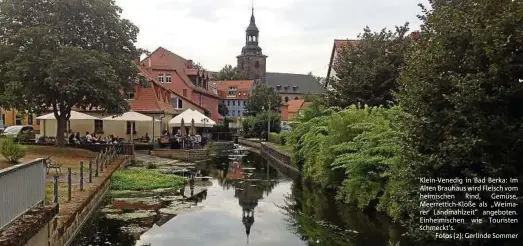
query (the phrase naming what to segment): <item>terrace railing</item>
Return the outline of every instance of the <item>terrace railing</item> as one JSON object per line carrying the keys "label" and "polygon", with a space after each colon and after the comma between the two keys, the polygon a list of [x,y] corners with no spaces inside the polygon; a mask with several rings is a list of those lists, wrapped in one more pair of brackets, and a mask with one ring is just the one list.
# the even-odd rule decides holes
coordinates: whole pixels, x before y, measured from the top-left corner
{"label": "terrace railing", "polygon": [[17,165],[4,169],[0,170],[0,230],[11,222],[30,209],[39,204],[43,204],[45,197],[45,178],[46,168],[44,159],[38,159],[31,162]]}

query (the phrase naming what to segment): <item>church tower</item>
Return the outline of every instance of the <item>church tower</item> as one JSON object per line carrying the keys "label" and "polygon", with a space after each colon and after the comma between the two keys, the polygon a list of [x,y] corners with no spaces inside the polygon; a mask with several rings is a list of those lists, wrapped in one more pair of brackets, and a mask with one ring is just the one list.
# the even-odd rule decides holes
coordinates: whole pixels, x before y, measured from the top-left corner
{"label": "church tower", "polygon": [[266,60],[267,56],[263,55],[262,50],[259,46],[259,31],[256,25],[255,21],[254,12],[254,8],[252,8],[252,13],[249,25],[246,30],[245,46],[242,48],[241,55],[237,56],[237,68],[240,74],[244,77],[248,79],[254,79],[256,83],[259,82],[265,82],[266,68]]}

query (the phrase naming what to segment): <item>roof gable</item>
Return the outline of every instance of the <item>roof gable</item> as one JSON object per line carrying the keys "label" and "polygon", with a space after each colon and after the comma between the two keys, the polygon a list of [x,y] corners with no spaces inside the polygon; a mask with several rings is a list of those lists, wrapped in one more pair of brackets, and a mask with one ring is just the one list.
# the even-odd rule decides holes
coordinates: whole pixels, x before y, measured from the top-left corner
{"label": "roof gable", "polygon": [[288,112],[291,113],[295,113],[299,111],[303,106],[305,101],[302,99],[298,99],[296,100],[291,100],[287,102],[288,106]]}
{"label": "roof gable", "polygon": [[[149,67],[153,69],[164,70],[171,70],[176,72],[179,76],[184,84],[188,87],[195,91],[212,97],[219,98],[219,96],[203,88],[195,86],[191,81],[188,75],[197,75],[201,72],[197,70],[196,71],[192,70],[189,65],[192,61],[190,62],[184,58],[162,47],[159,47],[143,60],[140,64],[145,67]],[[204,76],[209,77],[206,71]]]}
{"label": "roof gable", "polygon": [[[164,110],[168,110],[174,112],[175,110],[171,102],[171,97],[177,97],[194,106],[198,108],[203,110],[204,108],[194,103],[189,99],[168,88],[157,82],[153,75],[145,68],[139,65],[139,74],[145,77],[151,82],[151,87],[145,88],[138,86],[136,98],[133,102],[135,103],[135,107],[139,108],[144,105],[148,105],[146,107]],[[156,101],[156,106],[152,106],[150,105]],[[144,99],[141,98],[143,94]],[[137,103],[135,102],[140,101]]]}

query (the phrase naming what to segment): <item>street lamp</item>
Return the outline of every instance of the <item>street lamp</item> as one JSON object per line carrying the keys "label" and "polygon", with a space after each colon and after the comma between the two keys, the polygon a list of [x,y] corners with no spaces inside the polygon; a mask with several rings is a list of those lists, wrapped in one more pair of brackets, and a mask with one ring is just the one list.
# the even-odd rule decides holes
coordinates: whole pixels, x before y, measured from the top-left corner
{"label": "street lamp", "polygon": [[[268,104],[267,113],[268,126],[267,137],[267,142],[269,138],[270,128],[271,119],[270,117],[271,103],[269,100]],[[262,110],[264,110],[264,108],[266,107],[262,106]]]}
{"label": "street lamp", "polygon": [[204,125],[205,130],[207,133],[206,124],[207,122],[208,124],[209,120],[208,118],[204,118],[202,119],[201,120],[201,121]]}

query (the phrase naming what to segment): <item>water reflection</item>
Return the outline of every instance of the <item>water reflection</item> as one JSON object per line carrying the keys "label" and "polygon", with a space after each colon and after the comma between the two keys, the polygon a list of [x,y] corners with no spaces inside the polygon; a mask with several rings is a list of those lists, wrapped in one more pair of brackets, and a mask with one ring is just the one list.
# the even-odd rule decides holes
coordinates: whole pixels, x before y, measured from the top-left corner
{"label": "water reflection", "polygon": [[248,241],[252,225],[254,224],[254,213],[259,201],[264,198],[264,192],[267,197],[278,183],[279,174],[275,169],[271,168],[265,160],[254,154],[249,154],[244,156],[230,157],[223,157],[215,159],[212,163],[220,163],[223,165],[216,168],[216,176],[225,190],[234,189],[234,197],[238,199],[238,203],[242,209],[242,221]]}
{"label": "water reflection", "polygon": [[[295,182],[282,174],[272,167],[260,156],[256,154],[243,155],[239,152],[231,155],[220,156],[198,167],[202,176],[211,176],[212,186],[208,187],[207,193],[195,200],[199,209],[169,217],[153,216],[139,221],[138,231],[125,229],[137,224],[136,220],[124,222],[110,220],[100,211],[96,219],[85,228],[74,245],[152,245],[156,246],[167,245],[230,245],[281,245],[292,246],[313,245],[342,246],[359,245],[367,246],[394,245],[400,241],[399,232],[396,227],[378,216],[369,216],[358,211],[336,203],[332,195],[314,189],[308,186],[302,186],[300,181]],[[190,194],[195,186],[190,184],[185,194]]]}
{"label": "water reflection", "polygon": [[402,231],[399,226],[391,223],[386,218],[379,215],[365,213],[340,203],[335,200],[333,195],[325,192],[321,192],[308,185],[304,185],[300,182],[295,182],[291,188],[292,192],[286,196],[286,200],[285,205],[281,207],[285,214],[290,229],[311,245],[351,246],[356,245],[361,246],[398,245],[401,241],[401,245],[407,245],[405,241],[400,240]]}

